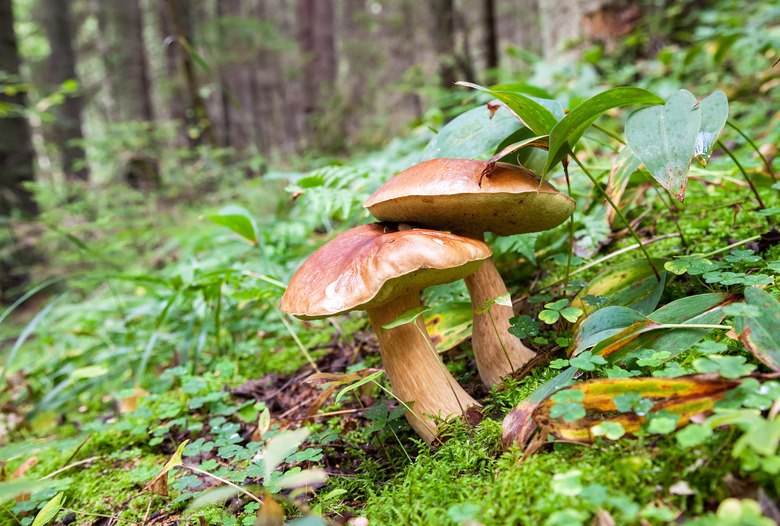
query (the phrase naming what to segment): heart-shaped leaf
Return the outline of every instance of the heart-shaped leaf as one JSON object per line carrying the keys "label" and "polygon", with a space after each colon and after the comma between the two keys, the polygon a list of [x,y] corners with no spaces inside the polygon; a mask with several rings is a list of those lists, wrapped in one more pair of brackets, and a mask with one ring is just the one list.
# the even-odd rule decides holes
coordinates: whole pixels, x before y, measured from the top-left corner
{"label": "heart-shaped leaf", "polygon": [[501,106],[491,117],[491,111],[483,106],[479,106],[460,115],[441,128],[436,136],[430,141],[421,154],[420,161],[441,158],[481,159],[493,155],[505,138],[520,130],[525,128],[511,112]]}
{"label": "heart-shaped leaf", "polygon": [[641,109],[631,114],[626,123],[626,141],[654,178],[681,202],[683,202],[690,164],[701,125],[701,111],[695,97],[686,90],[680,90],[663,105]]}
{"label": "heart-shaped leaf", "polygon": [[610,89],[596,95],[580,104],[554,126],[550,133],[550,149],[543,174],[545,174],[566,156],[596,119],[608,110],[618,107],[634,104],[663,104],[663,99],[644,89],[632,87],[619,87]]}
{"label": "heart-shaped leaf", "polygon": [[701,101],[699,106],[701,113],[701,126],[695,143],[694,152],[694,156],[704,168],[707,166],[709,159],[720,134],[727,121],[729,112],[729,106],[726,94],[722,90],[717,90]]}

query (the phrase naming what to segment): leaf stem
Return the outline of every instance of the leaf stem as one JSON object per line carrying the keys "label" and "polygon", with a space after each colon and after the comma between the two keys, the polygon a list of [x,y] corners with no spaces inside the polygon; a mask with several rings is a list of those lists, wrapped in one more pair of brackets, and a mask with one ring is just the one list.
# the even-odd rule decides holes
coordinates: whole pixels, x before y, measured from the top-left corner
{"label": "leaf stem", "polygon": [[743,167],[739,161],[730,149],[720,140],[718,140],[717,143],[727,154],[732,160],[735,164],[743,176],[757,200],[761,209],[765,209],[766,207],[757,190],[752,180]]}
{"label": "leaf stem", "polygon": [[626,145],[626,141],[614,132],[605,128],[598,124],[594,123],[590,125],[596,129],[616,140],[622,144]]}
{"label": "leaf stem", "polygon": [[[569,218],[569,232],[570,250],[569,248],[564,280],[564,284],[563,288],[565,289],[568,284],[570,276],[571,264],[574,247],[574,213]],[[568,171],[568,161],[565,157],[562,164],[566,180],[568,193],[570,197],[572,192],[571,188],[570,179]]]}
{"label": "leaf stem", "polygon": [[705,254],[699,256],[703,258],[708,258],[717,254],[729,251],[733,248],[746,244],[750,242],[759,240],[762,236],[759,234],[734,243],[727,246]]}
{"label": "leaf stem", "polygon": [[771,164],[766,158],[754,142],[738,127],[730,120],[727,120],[727,124],[746,140],[758,155],[764,163],[768,174],[776,181],[779,179],[772,169]]}
{"label": "leaf stem", "polygon": [[259,498],[235,484],[227,480],[201,469],[191,466],[180,464],[178,467],[184,468],[209,477],[214,479],[222,483],[230,486],[238,490],[246,495],[255,501],[262,505],[263,503],[262,499]]}
{"label": "leaf stem", "polygon": [[644,255],[651,267],[658,281],[662,281],[660,275],[652,259],[636,233],[630,223],[619,208],[607,193],[596,180],[590,172],[579,159],[578,159],[573,150],[570,150],[570,155],[592,182],[597,189],[601,192],[615,211],[616,213],[626,225],[628,229],[638,244]]}

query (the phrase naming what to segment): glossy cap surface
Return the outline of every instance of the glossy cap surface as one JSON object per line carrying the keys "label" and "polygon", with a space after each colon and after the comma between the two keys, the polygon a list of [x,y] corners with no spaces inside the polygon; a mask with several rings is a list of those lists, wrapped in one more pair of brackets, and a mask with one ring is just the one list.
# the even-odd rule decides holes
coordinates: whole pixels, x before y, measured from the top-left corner
{"label": "glossy cap surface", "polygon": [[549,183],[540,184],[540,178],[528,169],[498,162],[490,176],[482,178],[482,187],[477,183],[488,162],[462,159],[434,159],[416,165],[394,176],[372,194],[364,205],[374,217],[383,221],[414,223],[429,228],[467,232],[492,232],[499,235],[511,235],[550,229],[564,222],[573,212],[576,206],[574,200],[558,191]]}
{"label": "glossy cap surface", "polygon": [[456,281],[476,271],[485,259],[491,257],[491,251],[484,242],[443,232],[423,229],[398,230],[392,226],[380,223],[373,223],[348,230],[327,243],[312,254],[295,273],[282,299],[282,311],[304,319],[322,318],[355,310],[376,308],[402,295],[419,291],[429,286]]}

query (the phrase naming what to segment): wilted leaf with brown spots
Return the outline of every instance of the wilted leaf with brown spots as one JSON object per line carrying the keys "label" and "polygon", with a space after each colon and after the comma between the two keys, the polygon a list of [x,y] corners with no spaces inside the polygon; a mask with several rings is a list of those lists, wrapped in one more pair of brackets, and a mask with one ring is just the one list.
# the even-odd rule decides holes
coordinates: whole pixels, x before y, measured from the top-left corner
{"label": "wilted leaf with brown spots", "polygon": [[174,467],[183,465],[182,457],[182,453],[189,440],[185,440],[177,449],[167,462],[159,474],[154,477],[143,489],[142,492],[148,492],[163,496],[168,496],[168,472]]}

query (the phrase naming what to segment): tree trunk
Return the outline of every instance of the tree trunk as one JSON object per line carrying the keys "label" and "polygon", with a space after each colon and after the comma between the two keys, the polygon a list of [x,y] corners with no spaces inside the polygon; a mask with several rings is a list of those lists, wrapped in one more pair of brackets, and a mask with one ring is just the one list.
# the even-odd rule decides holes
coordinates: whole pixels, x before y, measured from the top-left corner
{"label": "tree trunk", "polygon": [[440,83],[443,87],[450,88],[456,80],[455,37],[455,11],[454,0],[434,0],[431,4],[433,8],[433,20],[434,47],[439,59],[439,67]]}
{"label": "tree trunk", "polygon": [[177,63],[181,65],[181,69],[192,115],[192,118],[188,119],[189,124],[198,128],[211,146],[217,146],[216,136],[209,120],[204,102],[199,93],[193,58],[186,46],[194,47],[193,31],[187,11],[189,5],[180,0],[165,0],[169,16],[163,19],[169,30],[166,40],[172,54],[169,58],[174,62],[170,65],[178,70]]}
{"label": "tree trunk", "polygon": [[334,84],[336,79],[337,67],[334,32],[334,12],[332,0],[299,0],[298,4],[299,26],[299,42],[304,61],[303,84],[303,111],[308,120],[309,128],[312,129],[312,120],[325,88]]}
{"label": "tree trunk", "polygon": [[[43,16],[43,22],[51,48],[51,52],[48,63],[49,81],[52,90],[59,90],[66,81],[78,81],[75,71],[76,59],[72,42],[69,0],[41,0],[41,9]],[[52,124],[54,139],[60,148],[63,172],[68,180],[88,180],[89,175],[85,162],[84,148],[77,143],[83,139],[81,115],[82,111],[81,97],[76,94],[68,94],[62,105],[55,108],[55,118]],[[80,161],[83,166],[76,166]]]}
{"label": "tree trunk", "polygon": [[143,38],[143,22],[139,0],[105,1],[109,26],[114,28],[113,37],[110,41],[112,74],[122,82],[116,82],[116,100],[120,102],[120,118],[125,121],[138,121],[153,122],[154,118],[152,107],[146,51]]}
{"label": "tree trunk", "polygon": [[495,0],[483,0],[482,4],[482,21],[484,34],[483,37],[485,57],[485,66],[488,71],[497,69],[499,65],[499,51],[498,38],[495,15]]}
{"label": "tree trunk", "polygon": [[[26,216],[36,216],[39,210],[31,192],[23,184],[34,180],[34,153],[29,125],[21,110],[17,115],[0,119],[0,216],[10,216],[16,209]],[[13,22],[12,0],[0,0],[0,69],[15,78],[19,73],[20,62]],[[12,95],[0,91],[0,104],[9,104],[22,110],[26,103],[24,92],[20,91]]]}

